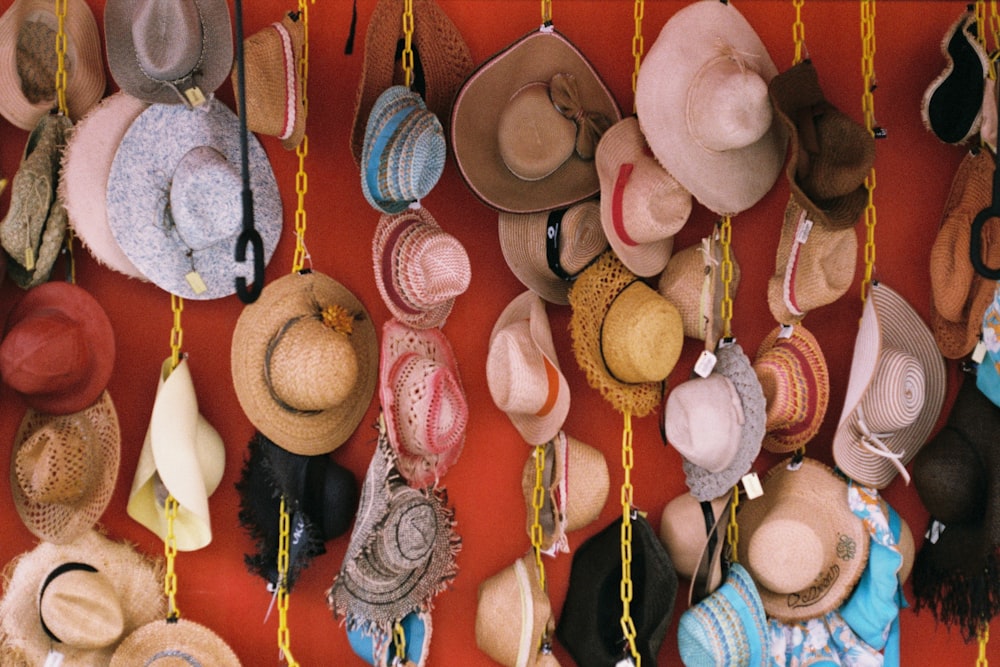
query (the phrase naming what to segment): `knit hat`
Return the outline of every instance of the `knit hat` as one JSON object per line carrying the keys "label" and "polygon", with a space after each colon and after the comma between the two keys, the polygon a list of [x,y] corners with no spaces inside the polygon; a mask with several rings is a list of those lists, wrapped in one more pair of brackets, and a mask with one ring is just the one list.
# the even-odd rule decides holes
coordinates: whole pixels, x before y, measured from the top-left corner
{"label": "knit hat", "polygon": [[129,667],[133,665],[149,665],[159,662],[193,665],[211,665],[221,667],[238,667],[242,664],[227,643],[216,633],[204,625],[183,618],[174,620],[154,620],[138,628],[126,637],[111,657],[110,667]]}
{"label": "knit hat", "polygon": [[550,635],[554,624],[550,602],[539,581],[538,569],[531,551],[502,570],[481,582],[478,588],[478,597],[475,624],[475,634],[477,647],[492,659],[507,667],[533,667],[540,664],[538,659],[543,638]]}

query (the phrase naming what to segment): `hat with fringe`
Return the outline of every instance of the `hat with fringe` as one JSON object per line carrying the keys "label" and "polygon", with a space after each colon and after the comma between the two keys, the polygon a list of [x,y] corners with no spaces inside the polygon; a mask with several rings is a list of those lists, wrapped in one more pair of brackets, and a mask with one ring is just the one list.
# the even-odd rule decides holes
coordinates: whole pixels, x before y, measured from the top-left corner
{"label": "hat with fringe", "polygon": [[475,624],[476,646],[492,659],[506,667],[540,667],[543,642],[551,635],[554,623],[550,602],[540,583],[538,570],[533,554],[530,552],[495,574],[482,581],[478,588]]}
{"label": "hat with fringe", "polygon": [[211,665],[221,667],[238,667],[242,664],[229,645],[216,633],[204,625],[181,618],[169,620],[154,620],[136,629],[124,639],[111,657],[110,667],[130,667],[134,665],[150,665],[162,661],[192,665]]}
{"label": "hat with fringe", "polygon": [[[432,634],[432,618],[430,612],[412,612],[399,621],[405,641],[405,652],[400,658],[404,667],[425,667],[428,663]],[[374,667],[394,667],[397,655],[393,634],[387,633],[380,633],[376,636],[364,633],[361,629],[347,630],[348,641],[355,654]]]}

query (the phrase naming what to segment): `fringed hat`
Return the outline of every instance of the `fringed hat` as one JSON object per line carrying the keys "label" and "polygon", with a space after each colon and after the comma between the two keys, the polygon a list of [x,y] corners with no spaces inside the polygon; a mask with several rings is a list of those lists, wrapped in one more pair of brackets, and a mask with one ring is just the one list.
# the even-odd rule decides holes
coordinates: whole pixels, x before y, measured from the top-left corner
{"label": "fringed hat", "polygon": [[211,665],[219,667],[240,667],[241,662],[228,644],[216,633],[208,627],[190,620],[181,618],[174,620],[158,620],[152,621],[135,630],[123,640],[111,658],[109,667],[130,667],[134,665],[150,665],[161,661],[190,665]]}

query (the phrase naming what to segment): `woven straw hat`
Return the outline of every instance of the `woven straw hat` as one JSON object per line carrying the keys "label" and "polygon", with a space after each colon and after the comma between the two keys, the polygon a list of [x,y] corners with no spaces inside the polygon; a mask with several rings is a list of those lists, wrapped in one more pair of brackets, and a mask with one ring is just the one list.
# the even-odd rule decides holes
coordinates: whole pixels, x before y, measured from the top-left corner
{"label": "woven straw hat", "polygon": [[593,159],[600,134],[622,117],[613,95],[584,55],[563,34],[549,28],[530,32],[480,65],[466,80],[455,99],[451,122],[451,143],[459,171],[472,192],[490,208],[513,213],[531,213],[563,208],[596,195],[600,186]]}
{"label": "woven straw hat", "polygon": [[[427,612],[412,612],[399,621],[405,640],[405,653],[401,657],[403,667],[427,667],[433,627],[431,613]],[[357,629],[347,631],[348,642],[355,654],[374,667],[393,667],[396,656],[396,647],[391,634],[379,632],[373,635]]]}
{"label": "woven straw hat", "polygon": [[607,239],[621,261],[635,274],[648,277],[659,274],[667,264],[673,248],[673,237],[682,227],[689,217],[692,207],[692,196],[663,168],[651,154],[635,117],[630,116],[614,124],[602,136],[595,155],[595,163],[601,187],[601,220]]}
{"label": "woven straw hat", "polygon": [[113,78],[122,91],[149,103],[180,104],[197,106],[198,92],[206,99],[230,76],[233,60],[233,37],[228,5],[222,0],[110,0],[104,7],[104,22],[108,65]]}
{"label": "woven straw hat", "polygon": [[[46,0],[15,0],[0,17],[0,115],[22,130],[30,130],[57,105],[55,84],[57,68],[56,38],[58,21],[54,5]],[[64,24],[66,43],[66,99],[70,120],[78,120],[103,96],[106,83],[102,58],[101,39],[96,20],[87,2],[80,0],[67,0]]]}
{"label": "woven straw hat", "polygon": [[881,489],[888,485],[899,471],[909,481],[904,467],[926,442],[939,416],[947,388],[945,363],[926,324],[900,295],[884,284],[873,283],[869,291],[855,345],[843,410],[833,440],[833,455],[837,465],[847,476],[863,484]]}
{"label": "woven straw hat", "polygon": [[703,584],[710,590],[715,590],[722,582],[724,574],[718,557],[723,549],[725,540],[711,540],[720,521],[728,521],[728,510],[731,494],[725,494],[707,501],[700,501],[689,492],[684,492],[669,501],[662,511],[658,534],[668,553],[678,575],[694,582],[699,573],[699,566],[707,551],[712,570],[704,573],[706,580]]}
{"label": "woven straw hat", "polygon": [[15,507],[27,528],[38,538],[56,543],[68,543],[95,524],[109,504],[118,475],[121,452],[121,437],[117,414],[109,394],[105,391],[95,403],[78,413],[55,416],[28,409],[16,435],[11,456],[10,485]]}
{"label": "woven straw hat", "polygon": [[372,240],[372,258],[376,285],[386,306],[394,318],[409,326],[417,328],[442,327],[452,309],[456,298],[467,290],[471,279],[471,269],[468,255],[464,247],[456,237],[444,231],[425,207],[406,209],[394,215],[384,214],[380,218]]}
{"label": "woven straw hat", "polygon": [[178,505],[173,527],[177,550],[192,551],[208,545],[213,540],[208,500],[221,482],[225,466],[225,446],[219,434],[200,413],[187,358],[182,358],[176,368],[171,369],[172,359],[168,357],[162,364],[151,416],[129,493],[127,511],[130,516],[162,539],[167,539],[169,528],[164,509],[167,495],[173,496]]}
{"label": "woven straw hat", "polygon": [[768,471],[762,483],[764,494],[741,505],[739,520],[738,562],[744,566],[757,584],[767,615],[786,624],[819,617],[837,608],[847,597],[860,577],[867,562],[869,535],[862,519],[853,513],[847,502],[847,482],[822,463],[806,457],[796,470],[789,466],[790,459],[780,462]]}
{"label": "woven straw hat", "polygon": [[[95,667],[108,665],[115,648],[137,627],[166,614],[161,568],[127,543],[112,540],[92,530],[87,530],[70,542],[61,545],[43,540],[33,549],[18,556],[8,563],[3,573],[4,595],[0,602],[0,664],[22,667],[44,665],[50,650],[62,652],[63,664]],[[59,641],[46,632],[46,627]]]}
{"label": "woven straw hat", "polygon": [[402,476],[414,487],[434,485],[457,460],[463,450],[468,420],[468,406],[452,347],[439,328],[414,329],[394,320],[388,320],[383,326],[380,362],[379,394],[389,441],[398,460],[397,465]]}
{"label": "woven straw hat", "polygon": [[703,0],[687,5],[669,18],[643,60],[636,83],[635,102],[640,125],[655,157],[700,203],[719,215],[736,214],[751,207],[772,188],[784,163],[788,138],[783,125],[775,119],[766,86],[778,72],[761,39],[734,5],[713,0]]}
{"label": "woven straw hat", "polygon": [[321,272],[288,274],[265,286],[256,302],[245,306],[234,328],[231,350],[233,382],[240,405],[253,425],[276,444],[297,454],[321,454],[335,450],[354,432],[368,408],[375,389],[378,373],[378,341],[374,325],[364,305],[343,285]]}
{"label": "woven straw hat", "polygon": [[507,667],[532,667],[539,664],[539,654],[543,638],[549,635],[554,624],[550,602],[539,581],[538,569],[533,556],[530,552],[502,570],[482,581],[478,588],[478,598],[475,625],[475,634],[477,647],[495,661]]}
{"label": "woven straw hat", "polygon": [[9,311],[0,348],[0,373],[5,383],[16,391],[30,408],[49,414],[70,414],[84,409],[94,403],[105,389],[113,371],[116,348],[113,328],[103,307],[90,293],[75,284],[53,281],[30,289]]}
{"label": "woven straw hat", "polygon": [[763,390],[767,406],[766,431],[762,445],[764,449],[777,453],[788,453],[802,447],[816,435],[824,419],[829,402],[830,392],[829,372],[826,360],[818,341],[812,333],[799,324],[785,337],[782,327],[778,327],[765,337],[759,346],[753,367]]}
{"label": "woven straw hat", "polygon": [[136,629],[123,640],[111,658],[110,667],[130,667],[134,665],[168,664],[187,665],[211,665],[221,667],[239,667],[241,663],[236,655],[225,641],[212,630],[201,624],[185,619],[178,619],[174,621],[154,620]]}
{"label": "woven straw hat", "polygon": [[990,59],[978,37],[976,12],[967,8],[949,28],[942,38],[940,49],[946,61],[945,69],[929,84],[923,95],[920,106],[921,116],[926,128],[945,143],[960,144],[965,142],[978,132],[986,119],[983,106],[986,90],[986,83],[991,66]]}
{"label": "woven straw hat", "polygon": [[600,204],[595,200],[587,200],[565,208],[546,212],[523,214],[500,212],[498,218],[498,228],[501,251],[508,266],[521,283],[549,302],[559,305],[568,305],[568,291],[580,272],[594,261],[609,245],[601,224]]}
{"label": "woven straw hat", "polygon": [[508,304],[498,318],[491,333],[486,366],[487,381],[490,393],[496,406],[507,415],[524,440],[531,445],[543,444],[556,436],[565,421],[570,405],[569,385],[560,369],[544,302],[536,293],[528,290],[516,297]]}

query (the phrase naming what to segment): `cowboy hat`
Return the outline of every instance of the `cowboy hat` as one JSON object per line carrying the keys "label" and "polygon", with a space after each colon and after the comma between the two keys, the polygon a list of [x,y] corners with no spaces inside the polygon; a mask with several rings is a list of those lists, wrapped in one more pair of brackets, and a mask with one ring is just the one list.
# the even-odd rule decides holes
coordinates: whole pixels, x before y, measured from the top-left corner
{"label": "cowboy hat", "polygon": [[482,581],[478,588],[475,633],[477,647],[492,659],[506,667],[534,667],[541,664],[539,660],[543,643],[550,636],[554,622],[550,602],[540,583],[538,571],[533,555],[529,552],[500,571]]}
{"label": "cowboy hat", "polygon": [[110,667],[129,667],[133,665],[149,665],[161,661],[167,661],[195,665],[211,665],[221,667],[240,667],[240,661],[229,645],[216,633],[202,624],[184,618],[172,620],[154,620],[134,630],[121,643],[111,657]]}

